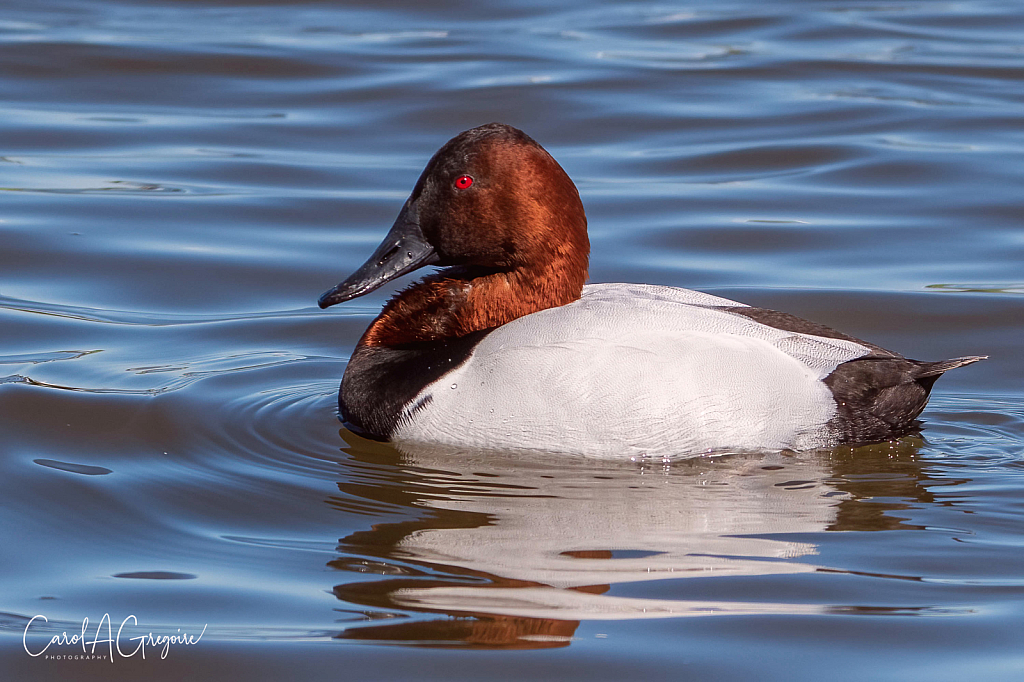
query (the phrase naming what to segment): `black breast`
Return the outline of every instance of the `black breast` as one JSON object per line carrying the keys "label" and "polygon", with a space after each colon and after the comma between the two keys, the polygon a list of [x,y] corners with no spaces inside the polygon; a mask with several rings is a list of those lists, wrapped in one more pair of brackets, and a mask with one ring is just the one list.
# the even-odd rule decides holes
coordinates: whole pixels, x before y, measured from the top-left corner
{"label": "black breast", "polygon": [[431,395],[419,395],[425,388],[465,362],[482,339],[493,329],[479,331],[457,338],[411,344],[400,347],[357,347],[346,369],[339,394],[339,408],[342,419],[355,430],[366,436],[386,440],[390,440],[403,414],[414,412],[429,403]]}

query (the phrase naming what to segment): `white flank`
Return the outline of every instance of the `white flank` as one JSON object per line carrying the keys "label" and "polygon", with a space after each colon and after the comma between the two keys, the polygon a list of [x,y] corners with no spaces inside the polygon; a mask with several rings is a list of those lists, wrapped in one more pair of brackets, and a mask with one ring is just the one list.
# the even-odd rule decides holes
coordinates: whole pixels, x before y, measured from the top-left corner
{"label": "white flank", "polygon": [[603,284],[586,286],[580,301],[516,319],[491,333],[477,346],[469,360],[423,390],[410,406],[430,395],[430,401],[402,419],[394,441],[487,449],[569,452],[599,457],[676,456],[725,449],[761,450],[800,449],[825,444],[823,427],[837,410],[830,392],[821,380],[842,363],[867,354],[869,349],[857,343],[778,330],[715,307],[743,305],[726,299],[678,288],[631,284]]}

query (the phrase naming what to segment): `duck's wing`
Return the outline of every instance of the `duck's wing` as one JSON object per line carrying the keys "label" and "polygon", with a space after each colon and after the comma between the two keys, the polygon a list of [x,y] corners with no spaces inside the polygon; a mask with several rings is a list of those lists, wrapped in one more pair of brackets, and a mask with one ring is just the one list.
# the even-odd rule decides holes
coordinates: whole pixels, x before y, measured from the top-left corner
{"label": "duck's wing", "polygon": [[[603,334],[610,338],[654,331],[665,333],[702,333],[720,337],[724,344],[731,337],[758,339],[769,343],[785,354],[800,361],[823,378],[845,362],[869,355],[895,357],[899,355],[824,326],[784,313],[748,306],[738,302],[701,292],[665,286],[633,284],[599,284],[586,286],[580,301],[549,312],[553,320],[562,323],[571,318],[579,327],[579,333]],[[536,321],[539,328],[534,331],[543,335],[565,333],[566,326],[550,324],[548,330],[543,329],[545,310],[522,319]]]}
{"label": "duck's wing", "polygon": [[[724,334],[750,335],[768,340],[781,351],[822,372],[820,376],[835,400],[838,412],[829,425],[839,442],[871,442],[896,437],[907,432],[925,407],[933,384],[944,372],[982,360],[986,356],[970,356],[934,362],[913,360],[869,342],[848,335],[826,326],[787,313],[750,306],[715,296],[683,289],[645,285],[595,285],[591,294],[595,300],[607,303],[625,297],[661,302],[670,308],[672,304],[701,308],[707,311],[700,315],[708,326],[717,328]],[[736,325],[722,314],[749,320],[757,326]]]}
{"label": "duck's wing", "polygon": [[723,309],[772,327],[818,337],[847,340],[870,349],[871,353],[841,363],[824,380],[837,403],[838,413],[832,422],[841,442],[865,442],[882,440],[898,436],[908,431],[925,407],[934,383],[944,372],[983,360],[986,356],[971,356],[931,362],[910,359],[871,343],[847,335],[825,326],[782,312],[740,305]]}

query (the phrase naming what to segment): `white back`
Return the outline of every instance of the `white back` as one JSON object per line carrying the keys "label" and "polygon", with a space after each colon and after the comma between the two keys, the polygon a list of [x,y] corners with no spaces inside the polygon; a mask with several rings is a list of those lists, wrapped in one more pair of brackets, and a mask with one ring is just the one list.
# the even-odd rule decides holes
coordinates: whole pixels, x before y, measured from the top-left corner
{"label": "white back", "polygon": [[869,353],[869,349],[857,343],[778,330],[717,308],[743,305],[699,292],[668,287],[631,284],[598,284],[585,287],[580,301],[525,316],[494,330],[477,347],[468,361],[425,389],[411,404],[430,394],[431,400],[400,424],[394,440],[505,450],[538,450],[579,453],[595,456],[684,455],[725,448],[746,449],[804,448],[825,444],[823,428],[837,410],[829,389],[820,381],[840,364]]}

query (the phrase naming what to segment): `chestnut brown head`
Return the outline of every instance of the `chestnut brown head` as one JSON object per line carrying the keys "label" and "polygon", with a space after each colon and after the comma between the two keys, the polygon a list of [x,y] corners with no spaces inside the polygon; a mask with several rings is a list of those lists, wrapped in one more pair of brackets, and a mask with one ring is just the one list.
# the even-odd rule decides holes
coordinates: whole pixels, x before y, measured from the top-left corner
{"label": "chestnut brown head", "polygon": [[564,170],[539,144],[517,129],[497,122],[466,131],[446,143],[429,161],[387,236],[367,262],[346,280],[320,298],[321,308],[361,296],[404,274],[427,265],[470,266],[495,271],[544,268],[555,265],[581,272],[580,284],[585,277],[589,248],[584,211],[576,188]]}

